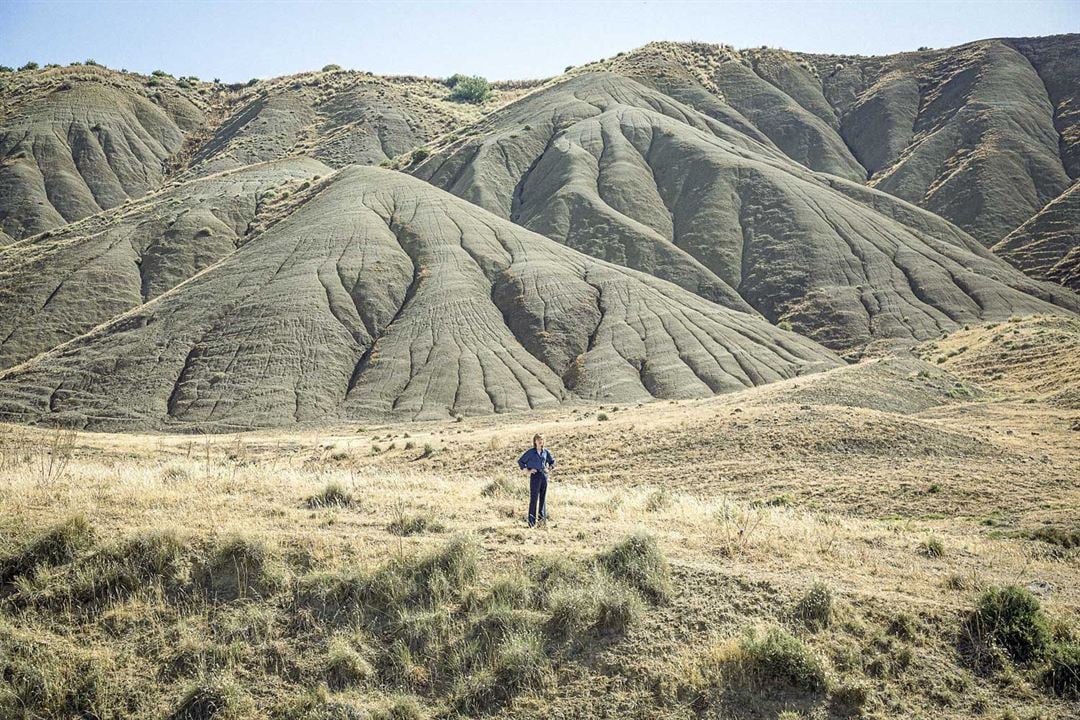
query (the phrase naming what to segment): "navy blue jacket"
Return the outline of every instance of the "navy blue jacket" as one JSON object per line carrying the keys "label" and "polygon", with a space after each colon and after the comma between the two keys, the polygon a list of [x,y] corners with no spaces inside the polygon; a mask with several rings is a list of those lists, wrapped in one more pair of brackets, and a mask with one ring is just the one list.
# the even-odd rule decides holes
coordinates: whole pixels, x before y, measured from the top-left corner
{"label": "navy blue jacket", "polygon": [[550,451],[546,448],[538,453],[534,447],[525,452],[518,460],[519,469],[530,469],[537,470],[546,475],[545,470],[549,467],[555,467],[555,460]]}

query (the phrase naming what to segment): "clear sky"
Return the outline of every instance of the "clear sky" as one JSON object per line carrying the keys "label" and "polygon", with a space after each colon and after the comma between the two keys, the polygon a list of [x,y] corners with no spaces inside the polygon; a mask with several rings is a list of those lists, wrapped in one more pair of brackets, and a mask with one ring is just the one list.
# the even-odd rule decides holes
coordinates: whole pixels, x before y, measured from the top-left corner
{"label": "clear sky", "polygon": [[447,75],[458,72],[502,79],[550,76],[575,65],[636,47],[652,40],[696,40],[745,47],[765,45],[803,51],[882,54],[928,46],[943,47],[988,37],[1044,35],[1080,31],[1080,1],[916,2],[846,2],[519,2],[210,2],[194,0],[95,2],[0,0],[0,63],[17,67],[28,61],[65,63],[92,58],[105,65],[147,73],[158,67],[174,74],[233,82],[315,69],[329,63],[385,74]]}

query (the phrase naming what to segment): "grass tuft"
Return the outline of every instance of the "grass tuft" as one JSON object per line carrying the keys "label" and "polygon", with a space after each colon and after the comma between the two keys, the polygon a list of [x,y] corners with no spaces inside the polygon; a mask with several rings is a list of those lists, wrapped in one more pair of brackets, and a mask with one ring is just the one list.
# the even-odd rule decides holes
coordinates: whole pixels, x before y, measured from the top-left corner
{"label": "grass tuft", "polygon": [[609,551],[598,556],[599,563],[611,576],[628,584],[642,593],[646,598],[655,603],[665,603],[671,596],[670,568],[654,537],[638,532],[612,547]]}
{"label": "grass tuft", "polygon": [[284,584],[284,573],[273,549],[268,542],[260,538],[236,535],[223,538],[215,545],[201,570],[201,577],[209,593],[214,599],[228,601],[249,597],[264,598],[272,594]]}
{"label": "grass tuft", "polygon": [[1080,643],[1060,643],[1053,646],[1048,653],[1046,669],[1042,672],[1042,680],[1045,686],[1051,690],[1057,696],[1070,701],[1080,701]]}
{"label": "grass tuft", "polygon": [[795,605],[794,614],[808,629],[816,631],[824,629],[830,625],[834,611],[833,595],[831,589],[823,583],[817,581]]}
{"label": "grass tuft", "polygon": [[93,545],[95,536],[93,528],[84,515],[74,515],[53,525],[42,533],[28,542],[21,550],[0,560],[0,585],[9,582],[17,576],[31,574],[40,566],[52,567],[67,563],[75,559],[77,555]]}
{"label": "grass tuft", "polygon": [[358,506],[358,502],[351,492],[347,490],[338,482],[329,482],[320,492],[308,498],[306,502],[307,506],[312,509],[316,509],[330,507],[339,507],[350,508]]}

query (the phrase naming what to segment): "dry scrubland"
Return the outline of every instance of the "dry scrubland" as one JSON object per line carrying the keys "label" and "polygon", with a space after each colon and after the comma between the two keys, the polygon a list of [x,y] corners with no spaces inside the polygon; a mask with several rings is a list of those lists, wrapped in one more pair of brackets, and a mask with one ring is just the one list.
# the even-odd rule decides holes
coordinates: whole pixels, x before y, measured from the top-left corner
{"label": "dry scrubland", "polygon": [[[628,407],[573,406],[534,416],[207,437],[87,434],[5,426],[1,433],[0,716],[11,717],[321,718],[475,716],[604,717],[1065,717],[1076,713],[1079,605],[1076,370],[1079,328],[1075,319],[1035,318],[971,328],[917,348],[918,357],[889,355],[825,373],[713,399]],[[525,484],[509,467],[535,429],[544,430],[561,463],[550,493],[552,521],[535,532],[524,527]]]}

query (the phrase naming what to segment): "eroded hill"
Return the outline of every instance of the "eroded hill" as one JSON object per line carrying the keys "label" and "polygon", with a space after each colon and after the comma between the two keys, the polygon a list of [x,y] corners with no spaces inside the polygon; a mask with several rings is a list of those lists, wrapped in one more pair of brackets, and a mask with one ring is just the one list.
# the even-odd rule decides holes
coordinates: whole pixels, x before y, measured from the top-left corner
{"label": "eroded hill", "polygon": [[802,336],[775,328],[760,318],[713,304],[656,278],[591,258],[496,217],[423,182],[389,170],[352,166],[314,184],[293,212],[217,264],[170,291],[61,346],[0,375],[0,414],[21,422],[63,422],[91,428],[245,428],[371,416],[422,419],[538,408],[577,398],[617,401],[702,396],[817,371],[840,363],[832,353]]}

